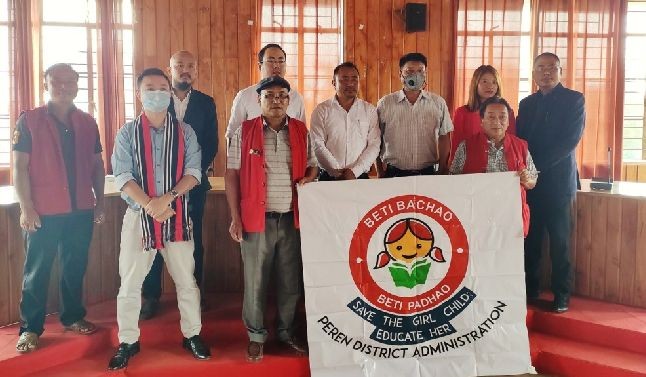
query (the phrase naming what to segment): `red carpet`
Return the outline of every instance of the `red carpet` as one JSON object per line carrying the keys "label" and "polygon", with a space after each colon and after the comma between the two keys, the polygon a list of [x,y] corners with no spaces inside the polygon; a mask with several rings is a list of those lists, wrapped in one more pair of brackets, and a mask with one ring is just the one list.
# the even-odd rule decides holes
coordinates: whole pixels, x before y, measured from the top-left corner
{"label": "red carpet", "polygon": [[537,305],[530,306],[528,316],[528,325],[530,329],[530,342],[533,364],[539,372],[567,377],[627,377],[646,376],[646,310],[579,298],[571,300],[570,311],[562,314],[555,314],[547,311],[550,297],[546,297]]}
{"label": "red carpet", "polygon": [[[113,301],[90,307],[88,318],[102,327],[99,332],[91,336],[82,336],[64,332],[56,316],[49,316],[39,351],[25,355],[15,353],[16,325],[0,329],[0,375],[5,376],[89,376],[218,376],[267,376],[310,376],[307,358],[296,357],[272,342],[267,343],[265,358],[261,363],[251,364],[245,361],[246,335],[241,319],[240,294],[211,296],[212,309],[203,315],[203,335],[212,348],[213,358],[208,361],[197,361],[181,347],[181,334],[179,328],[179,316],[174,298],[165,296],[160,315],[153,320],[140,322],[142,351],[132,359],[127,369],[119,372],[108,372],[105,367],[117,344],[116,329],[116,305]],[[575,377],[625,377],[646,376],[646,310],[643,310],[578,298],[572,300],[569,312],[559,315],[547,312],[549,296],[543,302],[529,307],[527,323],[530,328],[530,340],[533,363],[539,372],[554,376]]]}
{"label": "red carpet", "polygon": [[[102,328],[91,336],[82,336],[65,332],[54,314],[48,317],[45,332],[41,338],[41,349],[23,356],[16,353],[17,325],[0,328],[0,375],[5,376],[40,376],[44,377],[81,376],[85,377],[100,376],[189,376],[193,377],[208,376],[267,376],[294,376],[303,377],[310,376],[308,358],[294,356],[270,340],[265,346],[265,356],[262,362],[254,364],[246,362],[246,347],[248,339],[241,318],[241,294],[213,296],[209,301],[213,308],[204,314],[202,336],[211,347],[212,359],[207,361],[197,361],[181,347],[182,336],[179,327],[179,315],[174,297],[165,297],[162,301],[162,308],[158,317],[148,321],[140,321],[142,351],[130,360],[129,366],[124,371],[110,372],[106,370],[107,364],[117,345],[116,303],[112,301],[90,307],[88,318]],[[273,323],[272,317],[267,323]]]}

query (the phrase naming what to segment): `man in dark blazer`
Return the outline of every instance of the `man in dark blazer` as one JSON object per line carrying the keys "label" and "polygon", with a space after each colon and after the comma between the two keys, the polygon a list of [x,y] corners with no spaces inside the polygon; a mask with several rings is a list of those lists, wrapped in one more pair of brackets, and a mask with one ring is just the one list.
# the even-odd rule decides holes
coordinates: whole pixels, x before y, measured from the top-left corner
{"label": "man in dark blazer", "polygon": [[[202,224],[206,195],[211,187],[207,176],[207,172],[217,152],[218,146],[218,137],[216,108],[213,98],[191,87],[197,76],[197,65],[195,57],[188,51],[178,51],[171,57],[168,72],[171,77],[173,93],[168,111],[180,121],[190,125],[194,131],[201,149],[202,157],[202,182],[189,192],[189,214],[193,224],[195,270],[194,275],[202,294],[202,307],[205,308],[202,280],[203,270],[203,258],[204,248],[202,238]],[[144,319],[152,318],[156,313],[159,306],[159,299],[161,295],[161,278],[163,263],[162,257],[158,254],[148,275],[143,285],[142,294],[144,300],[139,318]]]}
{"label": "man in dark blazer", "polygon": [[549,248],[552,265],[551,286],[554,295],[553,310],[560,313],[568,310],[571,282],[570,244],[572,203],[579,185],[575,150],[582,136],[585,124],[585,102],[582,93],[565,88],[560,82],[562,70],[558,56],[551,53],[542,53],[533,60],[533,79],[540,90],[521,101],[516,124],[518,136],[528,142],[530,152],[540,175],[535,189],[528,192],[527,197],[531,213],[529,233],[525,241],[525,255],[526,287],[528,300],[539,297],[539,271],[543,236],[546,230],[549,235]]}

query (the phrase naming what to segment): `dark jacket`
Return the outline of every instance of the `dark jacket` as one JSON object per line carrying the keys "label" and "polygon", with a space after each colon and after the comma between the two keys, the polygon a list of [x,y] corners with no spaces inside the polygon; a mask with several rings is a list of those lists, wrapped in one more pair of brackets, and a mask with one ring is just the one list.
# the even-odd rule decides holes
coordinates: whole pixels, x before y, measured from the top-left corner
{"label": "dark jacket", "polygon": [[582,136],[585,124],[585,101],[582,93],[563,87],[560,83],[549,93],[545,96],[539,91],[520,101],[518,116],[516,120],[517,136],[527,141],[529,149],[536,167],[540,171],[536,187],[528,192],[528,203],[533,204],[538,203],[558,206],[563,205],[573,198],[579,185],[575,150]]}
{"label": "dark jacket", "polygon": [[[183,121],[191,126],[195,133],[202,152],[202,179],[199,187],[206,190],[210,189],[208,178],[206,173],[218,150],[218,136],[216,106],[212,97],[195,89],[191,89],[188,106],[185,113]],[[171,97],[171,102],[167,110],[175,117],[175,111],[173,99]]]}

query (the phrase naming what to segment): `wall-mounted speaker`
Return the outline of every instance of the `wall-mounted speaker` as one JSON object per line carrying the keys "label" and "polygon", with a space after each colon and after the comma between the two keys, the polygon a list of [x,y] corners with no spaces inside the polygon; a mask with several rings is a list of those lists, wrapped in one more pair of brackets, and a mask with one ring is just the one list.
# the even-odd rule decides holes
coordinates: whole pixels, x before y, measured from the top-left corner
{"label": "wall-mounted speaker", "polygon": [[427,5],[420,3],[406,3],[405,6],[404,11],[406,30],[406,32],[411,32],[426,31],[427,23],[426,24],[427,16]]}

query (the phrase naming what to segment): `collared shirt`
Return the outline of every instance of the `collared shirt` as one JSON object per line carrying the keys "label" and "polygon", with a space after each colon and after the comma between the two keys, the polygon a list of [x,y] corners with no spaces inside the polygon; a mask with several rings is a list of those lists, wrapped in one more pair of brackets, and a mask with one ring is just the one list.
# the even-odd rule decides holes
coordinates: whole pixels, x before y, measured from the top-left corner
{"label": "collared shirt", "polygon": [[438,95],[427,91],[422,91],[415,103],[411,104],[407,99],[403,90],[389,94],[380,99],[377,106],[382,137],[381,157],[383,162],[403,170],[420,170],[439,162],[438,139],[440,135],[446,135],[454,129],[445,100]]}
{"label": "collared shirt", "polygon": [[[116,187],[121,191],[126,183],[133,180],[140,185],[141,177],[136,167],[134,145],[134,122],[128,122],[117,132],[112,159],[111,158]],[[196,178],[199,184],[202,176],[201,167],[201,150],[193,129],[187,124],[179,122],[183,132],[185,145],[184,166],[184,175],[190,175]],[[151,127],[151,138],[153,155],[155,190],[158,196],[164,195],[164,158],[165,154],[164,137],[165,125],[158,128]],[[137,210],[141,207],[122,191],[121,196],[131,208]]]}
{"label": "collared shirt", "polygon": [[[257,84],[239,91],[235,97],[232,104],[231,114],[225,135],[227,139],[231,139],[237,129],[241,127],[243,121],[256,118],[261,116],[261,109],[258,100],[258,95],[256,91]],[[290,102],[286,112],[289,117],[294,118],[306,123],[305,108],[303,98],[296,90],[292,89],[289,94],[290,96]]]}
{"label": "collared shirt", "polygon": [[[273,129],[263,120],[264,150],[267,179],[267,188],[266,211],[271,212],[287,212],[292,210],[292,179],[291,177],[292,161],[289,137],[288,124],[289,117],[286,117],[285,123],[277,132]],[[227,155],[227,169],[232,169],[239,170],[241,163],[241,141],[242,129],[240,126],[236,131],[230,140]],[[312,167],[317,166],[311,143],[308,135],[307,146],[307,166]]]}
{"label": "collared shirt", "polygon": [[356,177],[368,171],[378,156],[381,140],[376,107],[366,101],[356,98],[349,111],[345,110],[339,103],[336,96],[319,104],[312,113],[310,124],[311,138],[319,165],[325,170],[350,168]]}
{"label": "collared shirt", "polygon": [[[488,140],[488,152],[486,172],[488,173],[497,172],[507,172],[508,168],[504,153],[504,149],[502,145],[498,148],[496,147],[494,142]],[[459,145],[450,168],[450,174],[462,174],[466,160],[466,144],[463,140]],[[531,178],[538,178],[538,172],[529,151],[528,150],[525,164]]]}
{"label": "collared shirt", "polygon": [[183,100],[179,99],[173,91],[172,93],[174,106],[176,118],[181,122],[183,122],[184,118],[188,105],[192,89],[188,91],[186,96]]}

